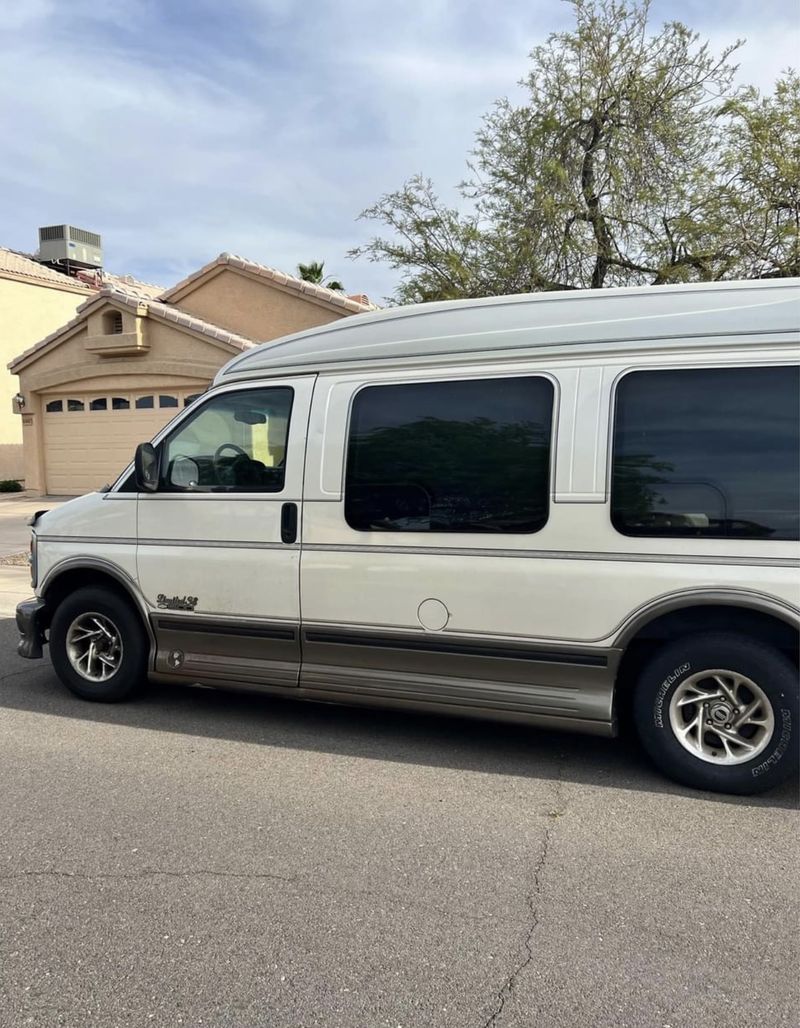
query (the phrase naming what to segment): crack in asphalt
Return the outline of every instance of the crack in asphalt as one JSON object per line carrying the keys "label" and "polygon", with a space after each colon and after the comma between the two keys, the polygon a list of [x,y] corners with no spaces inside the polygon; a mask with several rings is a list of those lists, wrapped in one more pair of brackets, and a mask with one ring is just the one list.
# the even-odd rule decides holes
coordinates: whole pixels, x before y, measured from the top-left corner
{"label": "crack in asphalt", "polygon": [[29,674],[36,669],[32,668],[23,668],[22,670],[9,672],[1,676],[0,677],[0,684],[10,679],[27,673]]}
{"label": "crack in asphalt", "polygon": [[526,901],[530,914],[530,921],[524,943],[524,955],[507,977],[497,995],[496,1006],[489,1018],[484,1023],[483,1028],[494,1028],[503,1012],[506,1003],[513,991],[518,978],[533,960],[534,952],[532,941],[540,920],[538,904],[541,886],[541,878],[547,859],[552,827],[548,826],[545,832],[539,858],[534,872],[532,888],[526,896]]}
{"label": "crack in asphalt", "polygon": [[551,840],[556,819],[562,816],[564,812],[560,807],[562,779],[560,772],[554,792],[554,808],[547,816],[553,820],[546,826],[540,847],[539,856],[535,866],[530,890],[526,894],[525,900],[529,913],[529,922],[523,945],[523,952],[519,961],[507,976],[497,994],[495,1009],[480,1028],[495,1028],[507,1002],[511,996],[519,978],[534,958],[533,938],[540,922],[540,908],[539,901],[541,896],[542,878],[547,862]]}

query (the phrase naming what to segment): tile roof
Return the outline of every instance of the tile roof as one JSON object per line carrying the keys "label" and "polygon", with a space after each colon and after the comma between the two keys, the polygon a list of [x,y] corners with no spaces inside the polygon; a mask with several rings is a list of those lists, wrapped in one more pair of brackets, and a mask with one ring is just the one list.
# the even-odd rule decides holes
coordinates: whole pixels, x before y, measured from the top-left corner
{"label": "tile roof", "polygon": [[101,270],[82,272],[80,282],[60,274],[30,259],[0,249],[0,259],[4,253],[20,257],[36,270],[54,278],[60,285],[66,278],[69,288],[90,294],[78,308],[73,319],[14,358],[7,366],[13,373],[31,357],[84,321],[87,310],[98,303],[112,301],[198,333],[208,338],[246,350],[258,345],[259,341],[236,334],[188,313],[165,301],[216,267],[227,265],[259,276],[348,313],[364,313],[377,310],[363,295],[356,298],[296,278],[279,271],[228,253],[222,253],[214,260],[166,291],[162,287],[142,282],[130,276],[117,276]]}
{"label": "tile roof", "polygon": [[0,277],[8,277],[21,280],[28,280],[62,288],[68,291],[89,293],[92,287],[78,281],[73,278],[39,263],[30,256],[15,251],[0,247]]}
{"label": "tile roof", "polygon": [[129,287],[105,286],[95,292],[77,308],[76,315],[67,323],[14,358],[7,366],[12,372],[29,358],[72,329],[83,323],[88,310],[99,303],[110,301],[126,306],[140,313],[147,313],[161,319],[220,342],[245,350],[257,345],[256,341],[233,333],[185,312],[176,307],[142,296],[137,288]]}
{"label": "tile roof", "polygon": [[[229,331],[197,317],[189,314],[176,307],[157,301],[151,300],[143,301],[139,300],[138,305],[146,307],[148,312],[166,321],[171,322],[222,342],[232,344],[243,350],[248,349],[257,345],[257,341]],[[126,300],[131,306],[136,305]]]}
{"label": "tile roof", "polygon": [[308,282],[275,269],[224,251],[219,256],[166,291],[160,298],[166,301],[184,290],[186,286],[204,276],[215,267],[228,266],[254,274],[313,299],[324,302],[333,307],[352,313],[363,313],[377,309],[373,304],[361,302],[365,297],[358,299],[351,298],[338,291]]}
{"label": "tile roof", "polygon": [[144,299],[154,299],[161,296],[165,291],[165,286],[142,282],[130,275],[116,275],[101,268],[95,271],[91,270],[79,271],[75,274],[78,280],[94,289],[101,289],[107,286],[121,289],[126,292],[138,295]]}

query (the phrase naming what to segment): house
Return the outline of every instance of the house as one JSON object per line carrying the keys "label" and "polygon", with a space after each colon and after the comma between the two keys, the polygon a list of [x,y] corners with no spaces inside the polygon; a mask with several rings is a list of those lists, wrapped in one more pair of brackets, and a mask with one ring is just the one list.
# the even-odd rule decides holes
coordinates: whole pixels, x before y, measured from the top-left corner
{"label": "house", "polygon": [[[27,255],[0,246],[0,368],[4,367],[20,349],[31,345],[71,318],[79,305],[92,294],[91,287],[38,262]],[[15,407],[13,399],[18,390],[18,383],[12,375],[0,373],[0,480],[22,478],[24,474],[23,461],[22,424]]]}
{"label": "house", "polygon": [[131,460],[137,443],[151,438],[168,420],[209,386],[219,368],[233,356],[261,342],[374,309],[363,296],[353,298],[226,252],[167,291],[104,275],[102,287],[84,299],[71,320],[11,360],[9,371],[18,376],[26,488],[33,494],[79,495],[115,479]]}

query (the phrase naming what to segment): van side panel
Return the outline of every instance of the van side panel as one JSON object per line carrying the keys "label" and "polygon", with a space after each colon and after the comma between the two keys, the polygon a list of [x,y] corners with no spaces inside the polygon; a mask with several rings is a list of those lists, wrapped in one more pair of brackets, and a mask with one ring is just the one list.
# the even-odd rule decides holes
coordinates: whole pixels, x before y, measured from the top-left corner
{"label": "van side panel", "polygon": [[[608,477],[610,424],[614,384],[625,370],[642,366],[712,366],[786,361],[790,351],[748,353],[728,347],[723,353],[643,356],[622,359],[540,364],[533,360],[511,365],[454,367],[320,376],[309,444],[301,573],[303,652],[301,686],[336,692],[392,696],[414,705],[418,699],[516,709],[610,722],[618,652],[614,642],[639,611],[672,597],[684,598],[687,605],[720,590],[744,607],[766,597],[791,613],[800,610],[800,551],[796,543],[761,539],[629,538],[616,531],[610,521]],[[549,515],[544,528],[530,535],[354,530],[346,523],[343,504],[348,410],[356,391],[370,384],[506,375],[532,375],[543,371],[557,382],[556,438]],[[426,623],[424,613],[432,600],[445,623]]]}

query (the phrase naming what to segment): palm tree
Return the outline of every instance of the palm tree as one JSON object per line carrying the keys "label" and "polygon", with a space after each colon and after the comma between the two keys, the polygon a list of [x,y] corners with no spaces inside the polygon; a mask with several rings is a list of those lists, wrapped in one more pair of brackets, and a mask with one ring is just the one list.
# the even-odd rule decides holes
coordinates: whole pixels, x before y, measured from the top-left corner
{"label": "palm tree", "polygon": [[315,284],[334,290],[344,291],[344,287],[342,283],[329,277],[326,282],[324,274],[324,261],[313,261],[307,264],[298,263],[297,268],[298,277],[303,280]]}

